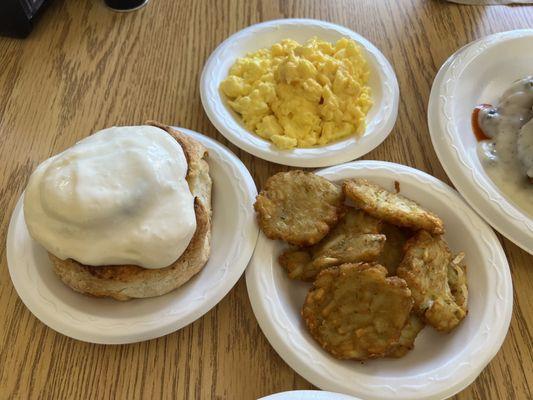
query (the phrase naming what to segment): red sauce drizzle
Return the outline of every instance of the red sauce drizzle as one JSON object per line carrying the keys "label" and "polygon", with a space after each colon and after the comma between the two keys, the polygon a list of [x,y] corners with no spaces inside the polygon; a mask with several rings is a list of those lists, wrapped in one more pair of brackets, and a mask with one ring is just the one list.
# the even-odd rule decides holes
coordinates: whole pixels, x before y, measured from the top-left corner
{"label": "red sauce drizzle", "polygon": [[492,106],[489,104],[481,104],[477,106],[476,106],[473,111],[472,113],[471,120],[472,129],[476,138],[479,141],[486,140],[490,139],[488,138],[480,127],[478,118],[480,110],[487,108]]}

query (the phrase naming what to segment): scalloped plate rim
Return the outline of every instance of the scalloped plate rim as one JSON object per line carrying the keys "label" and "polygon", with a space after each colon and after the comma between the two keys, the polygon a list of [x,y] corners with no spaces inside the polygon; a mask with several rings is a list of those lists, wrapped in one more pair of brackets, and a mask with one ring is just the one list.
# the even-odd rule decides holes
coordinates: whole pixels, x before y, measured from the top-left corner
{"label": "scalloped plate rim", "polygon": [[275,393],[260,398],[257,400],[363,400],[351,396],[338,393],[316,390],[290,390],[292,391],[287,391]]}
{"label": "scalloped plate rim", "polygon": [[[456,374],[460,375],[457,380],[444,384],[436,380],[431,381],[430,376],[424,375],[425,387],[433,386],[433,391],[422,393],[415,393],[411,391],[404,393],[396,393],[384,392],[387,385],[397,388],[401,385],[396,382],[390,385],[386,382],[371,387],[365,379],[354,371],[353,381],[351,385],[345,381],[335,380],[332,376],[328,377],[312,365],[317,362],[298,353],[292,348],[286,332],[291,330],[285,326],[285,331],[282,335],[275,326],[275,322],[266,302],[260,291],[260,278],[271,283],[275,283],[270,266],[265,267],[266,262],[261,262],[263,246],[270,246],[271,241],[261,232],[252,258],[246,272],[246,284],[252,308],[261,329],[274,349],[291,368],[314,385],[322,389],[376,400],[395,399],[400,400],[443,399],[454,395],[471,384],[495,355],[503,343],[509,327],[512,314],[513,302],[513,293],[511,276],[506,257],[502,247],[493,231],[464,201],[457,192],[443,182],[428,174],[410,167],[393,163],[380,161],[357,161],[327,168],[317,171],[321,175],[334,174],[342,174],[342,170],[353,168],[363,170],[369,170],[382,168],[400,170],[409,175],[417,175],[431,184],[439,186],[448,192],[468,210],[469,216],[485,229],[485,233],[494,248],[503,277],[504,292],[505,298],[497,302],[501,312],[503,308],[504,316],[498,323],[498,337],[492,341],[493,348],[485,349],[484,360],[475,360],[478,364],[474,370],[469,365],[467,374],[460,374],[462,371],[456,370]],[[401,182],[401,178],[397,174],[395,178]],[[434,386],[439,384],[439,388],[436,392]],[[269,273],[263,271],[266,267]],[[498,282],[492,282],[496,287]],[[372,175],[367,177],[372,180]],[[347,361],[336,361],[342,363]]]}
{"label": "scalloped plate rim", "polygon": [[[234,33],[222,42],[211,54],[206,62],[200,78],[200,95],[203,108],[211,122],[219,132],[235,145],[247,152],[262,159],[284,165],[305,168],[325,167],[353,160],[366,154],[381,144],[388,136],[394,127],[397,118],[399,101],[399,87],[396,75],[392,66],[388,60],[379,49],[366,38],[346,27],[328,22],[314,19],[295,18],[271,20],[252,25]],[[390,98],[382,101],[385,106],[385,116],[379,114],[375,117],[378,121],[385,119],[378,124],[372,132],[366,132],[363,136],[353,143],[349,143],[349,139],[344,139],[324,146],[306,149],[302,148],[287,151],[277,150],[265,140],[246,130],[242,125],[220,100],[210,101],[208,92],[219,92],[208,78],[217,67],[217,58],[230,46],[247,33],[259,29],[268,31],[282,25],[293,25],[298,23],[304,27],[314,27],[332,30],[356,40],[375,60],[379,64],[378,73],[383,80],[381,84],[390,94]],[[258,147],[251,142],[261,143],[265,148]],[[215,110],[219,108],[224,110],[220,112]]]}
{"label": "scalloped plate rim", "polygon": [[[498,43],[496,39],[505,40],[511,40],[515,37],[523,37],[523,35],[533,36],[533,29],[519,29],[492,34],[476,40],[460,48],[445,61],[439,70],[434,80],[429,98],[427,119],[431,140],[437,156],[447,175],[457,189],[473,209],[501,234],[529,254],[533,254],[533,242],[529,233],[516,223],[507,219],[493,202],[480,194],[481,188],[467,177],[467,172],[460,169],[458,157],[447,145],[443,134],[444,128],[439,105],[439,99],[441,92],[442,80],[457,57],[472,46],[487,43],[494,45]],[[494,195],[500,196],[505,205],[516,212],[522,214],[523,218],[533,221],[523,212],[506,199],[497,189],[494,184],[483,187]]]}
{"label": "scalloped plate rim", "polygon": [[[166,321],[164,325],[151,327],[138,333],[109,332],[95,336],[80,334],[79,330],[73,330],[68,324],[60,325],[57,321],[53,320],[35,304],[34,293],[29,293],[22,286],[18,284],[17,279],[13,280],[13,267],[18,266],[19,261],[14,259],[14,230],[20,228],[15,223],[15,219],[22,210],[22,193],[12,214],[8,230],[6,245],[9,274],[14,287],[19,297],[32,314],[45,325],[57,332],[69,337],[85,342],[101,344],[126,344],[149,340],[164,336],[179,330],[200,318],[219,303],[235,285],[245,270],[253,253],[259,232],[253,213],[242,217],[247,220],[246,231],[252,233],[248,238],[248,242],[244,244],[244,251],[235,255],[232,272],[227,274],[228,281],[206,299],[203,304],[187,314],[176,320],[172,320],[172,313],[168,312],[164,314],[171,321]],[[218,154],[220,161],[226,163],[239,171],[244,184],[241,190],[247,193],[249,199],[240,199],[251,203],[242,206],[250,208],[257,193],[256,186],[249,172],[242,162],[227,148],[219,142],[200,133],[185,128],[174,127],[192,136],[204,144],[209,152]],[[143,301],[143,299],[136,299],[130,301]],[[217,200],[213,200],[213,209]],[[95,298],[94,301],[105,300]],[[152,321],[147,325],[153,325]]]}

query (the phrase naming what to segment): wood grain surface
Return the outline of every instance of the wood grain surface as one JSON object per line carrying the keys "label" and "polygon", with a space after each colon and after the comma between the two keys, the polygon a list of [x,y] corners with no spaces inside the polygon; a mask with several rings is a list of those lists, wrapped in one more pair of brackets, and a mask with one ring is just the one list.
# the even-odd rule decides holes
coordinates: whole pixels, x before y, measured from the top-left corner
{"label": "wood grain surface", "polygon": [[[153,0],[139,12],[120,14],[106,9],[100,0],[54,1],[27,40],[0,38],[0,237],[1,247],[0,292],[0,399],[138,399],[142,398],[195,399],[253,399],[279,391],[313,387],[284,363],[265,339],[253,315],[243,279],[214,309],[186,328],[156,340],[125,346],[107,346],[82,343],[56,333],[37,320],[19,299],[9,277],[4,243],[12,210],[31,173],[38,163],[96,130],[116,124],[137,124],[153,119],[203,132],[229,146],[248,167],[259,187],[271,174],[287,168],[254,158],[227,142],[208,121],[200,102],[198,81],[204,62],[217,45],[229,35],[253,23],[276,18],[305,17],[321,19],[345,25],[368,38],[389,58],[398,76],[401,94],[398,122],[387,140],[363,159],[385,160],[413,166],[449,183],[431,145],[426,122],[427,104],[431,85],[439,67],[456,49],[485,34],[519,28],[533,28],[533,7],[466,7],[435,0],[299,0]],[[454,399],[531,399],[533,382],[532,343],[533,313],[533,257],[500,236],[511,266],[514,283],[514,310],[510,330],[501,350],[476,381]]]}

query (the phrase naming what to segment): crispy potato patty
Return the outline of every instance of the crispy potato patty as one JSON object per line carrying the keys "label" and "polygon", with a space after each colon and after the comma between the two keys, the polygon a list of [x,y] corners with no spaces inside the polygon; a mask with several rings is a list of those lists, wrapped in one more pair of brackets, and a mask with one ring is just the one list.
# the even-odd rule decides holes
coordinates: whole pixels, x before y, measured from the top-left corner
{"label": "crispy potato patty", "polygon": [[358,179],[346,180],[343,185],[344,194],[355,203],[356,207],[362,209],[371,215],[397,226],[405,227],[417,230],[423,229],[435,234],[440,234],[444,233],[444,226],[442,221],[439,217],[423,208],[415,202],[398,194],[390,192],[381,187],[366,180],[360,178]]}
{"label": "crispy potato patty", "polygon": [[281,172],[272,176],[268,179],[264,188],[257,197],[254,205],[257,215],[259,224],[265,235],[271,239],[280,239],[294,245],[307,246],[317,243],[329,232],[331,227],[337,223],[344,210],[344,196],[341,188],[326,179],[312,173],[296,170],[288,172]]}
{"label": "crispy potato patty", "polygon": [[467,293],[465,268],[460,264],[462,260],[462,254],[452,260],[452,255],[448,247],[442,238],[433,236],[425,231],[420,231],[406,243],[406,253],[404,259],[397,270],[398,276],[404,279],[411,290],[415,304],[415,311],[430,325],[440,331],[448,332],[457,326],[466,315],[467,311]]}
{"label": "crispy potato patty", "polygon": [[347,263],[375,261],[383,250],[386,239],[384,235],[379,234],[381,222],[362,211],[349,207],[344,217],[331,231],[328,235],[317,244],[311,247],[296,249],[290,249],[284,252],[279,258],[280,265],[286,269],[291,279],[298,279],[311,282],[321,270],[329,267]]}
{"label": "crispy potato patty", "polygon": [[414,343],[416,338],[418,334],[425,326],[424,322],[415,314],[411,313],[409,317],[408,322],[402,330],[398,343],[388,352],[387,356],[389,357],[398,358],[402,357],[414,348]]}
{"label": "crispy potato patty", "polygon": [[362,360],[385,356],[398,342],[403,328],[406,324],[413,304],[410,291],[404,280],[397,277],[386,277],[387,271],[384,267],[377,264],[360,263],[356,264],[346,264],[321,271],[306,298],[302,312],[305,323],[310,333],[324,349],[337,358]]}

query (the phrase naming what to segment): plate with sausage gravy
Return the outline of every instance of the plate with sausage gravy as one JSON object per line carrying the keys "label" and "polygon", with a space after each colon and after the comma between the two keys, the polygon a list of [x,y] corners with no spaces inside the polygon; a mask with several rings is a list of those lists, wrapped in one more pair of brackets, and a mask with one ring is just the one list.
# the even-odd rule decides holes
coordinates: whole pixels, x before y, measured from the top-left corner
{"label": "plate with sausage gravy", "polygon": [[443,64],[433,84],[428,109],[428,121],[431,137],[438,157],[451,180],[463,196],[478,213],[503,235],[529,253],[533,253],[533,30],[516,30],[487,36],[460,49]]}

